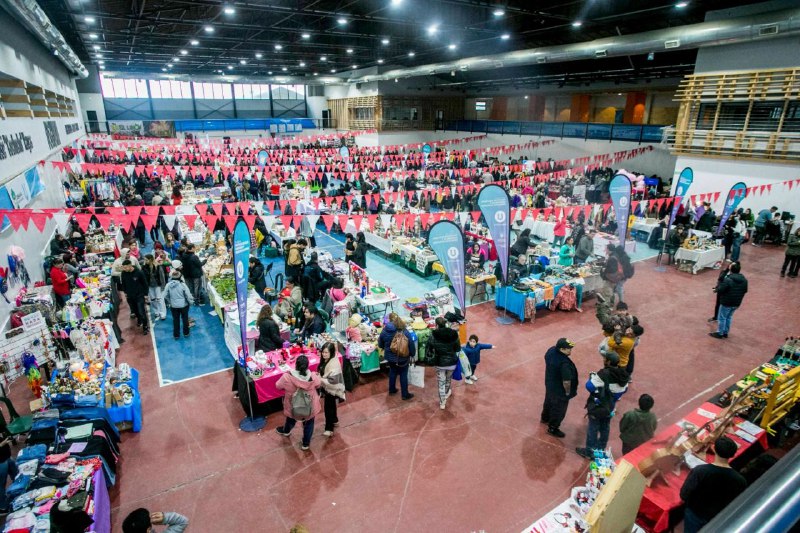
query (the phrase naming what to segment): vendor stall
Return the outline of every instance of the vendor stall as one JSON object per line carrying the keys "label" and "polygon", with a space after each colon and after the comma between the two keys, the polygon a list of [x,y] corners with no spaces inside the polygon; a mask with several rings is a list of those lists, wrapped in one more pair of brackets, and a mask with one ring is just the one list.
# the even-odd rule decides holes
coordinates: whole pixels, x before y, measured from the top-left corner
{"label": "vendor stall", "polygon": [[122,249],[123,245],[123,238],[121,230],[112,225],[107,232],[101,229],[93,231],[87,232],[85,236],[85,241],[86,245],[85,252],[97,254],[110,254],[114,253],[115,249]]}
{"label": "vendor stall", "polygon": [[725,252],[724,248],[719,246],[708,244],[708,245],[692,249],[682,247],[677,250],[674,257],[677,264],[683,261],[692,263],[691,268],[692,274],[696,274],[704,268],[712,268],[725,259]]}
{"label": "vendor stall", "polygon": [[[238,307],[235,301],[222,307],[224,315],[224,336],[226,345],[232,356],[237,357],[241,346],[241,333],[239,321]],[[256,322],[259,313],[265,302],[256,294],[254,290],[250,290],[247,301],[247,329],[248,353],[255,353],[255,344],[259,336],[259,330]],[[282,321],[276,313],[273,317],[279,328],[281,337],[284,341],[290,341],[291,331],[288,325]]]}

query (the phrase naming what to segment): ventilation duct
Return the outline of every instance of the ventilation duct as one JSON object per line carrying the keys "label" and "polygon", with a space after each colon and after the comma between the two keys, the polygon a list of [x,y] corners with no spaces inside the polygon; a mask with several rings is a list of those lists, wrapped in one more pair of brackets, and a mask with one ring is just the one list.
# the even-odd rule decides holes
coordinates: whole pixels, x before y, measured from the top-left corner
{"label": "ventilation duct", "polygon": [[79,78],[84,78],[88,77],[88,71],[81,61],[35,0],[0,0],[0,5],[27,27],[50,51],[54,53],[63,64]]}
{"label": "ventilation duct", "polygon": [[[475,71],[493,69],[500,62],[506,67],[528,66],[539,63],[554,63],[593,59],[599,56],[596,51],[604,51],[603,57],[616,57],[643,54],[666,49],[694,49],[709,46],[734,44],[770,38],[776,35],[784,36],[800,34],[800,7],[773,12],[702,23],[623,36],[617,36],[581,43],[514,51],[495,55],[470,57],[451,62],[422,65],[410,68],[389,70],[377,75],[370,75],[370,81],[389,80],[398,77],[412,77],[428,75],[432,72],[439,74],[445,74],[453,70],[466,70]],[[362,78],[352,78],[350,82],[362,81]]]}

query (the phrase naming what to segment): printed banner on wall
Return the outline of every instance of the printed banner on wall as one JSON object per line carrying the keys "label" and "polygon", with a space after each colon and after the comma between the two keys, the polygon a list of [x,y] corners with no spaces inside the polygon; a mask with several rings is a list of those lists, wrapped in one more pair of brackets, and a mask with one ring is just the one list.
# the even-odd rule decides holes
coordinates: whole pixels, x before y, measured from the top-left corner
{"label": "printed banner on wall", "polygon": [[609,192],[614,209],[616,221],[618,228],[618,237],[620,245],[624,247],[627,236],[628,226],[628,218],[630,213],[631,201],[631,182],[629,178],[621,174],[617,174],[612,179],[609,186]]}
{"label": "printed banner on wall", "polygon": [[686,167],[680,173],[674,196],[676,198],[667,227],[670,228],[677,214],[680,205],[682,201],[682,198],[686,196],[687,192],[693,181],[693,171],[691,167]]}
{"label": "printed banner on wall", "polygon": [[486,221],[490,235],[493,240],[501,266],[504,283],[507,279],[510,232],[510,200],[507,192],[500,185],[490,184],[483,187],[478,195],[477,204]]}
{"label": "printed banner on wall", "polygon": [[732,186],[727,196],[720,223],[717,229],[717,234],[720,234],[725,224],[733,212],[735,212],[738,206],[745,197],[746,195],[746,184],[743,182],[738,182]]}
{"label": "printed banner on wall", "polygon": [[446,273],[452,284],[459,302],[462,315],[466,316],[465,269],[465,241],[463,232],[454,222],[442,220],[430,227],[428,243],[445,269]]}
{"label": "printed banner on wall", "polygon": [[233,243],[234,269],[235,278],[236,296],[240,326],[242,346],[241,358],[240,363],[246,372],[246,360],[248,355],[248,349],[246,333],[247,331],[247,287],[249,275],[249,259],[251,248],[250,234],[246,224],[243,220],[239,220],[234,230]]}
{"label": "printed banner on wall", "polygon": [[267,151],[265,150],[260,150],[257,155],[257,156],[258,165],[261,170],[265,167],[268,160],[269,155]]}

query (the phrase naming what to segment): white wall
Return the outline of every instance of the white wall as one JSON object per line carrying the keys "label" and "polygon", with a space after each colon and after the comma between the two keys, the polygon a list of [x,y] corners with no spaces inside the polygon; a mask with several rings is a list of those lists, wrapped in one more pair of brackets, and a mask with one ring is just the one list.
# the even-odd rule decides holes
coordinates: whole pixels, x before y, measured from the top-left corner
{"label": "white wall", "polygon": [[102,94],[98,93],[80,93],[79,98],[83,121],[88,121],[87,111],[95,111],[97,114],[97,121],[103,122],[106,121],[106,115],[103,101]]}
{"label": "white wall", "polygon": [[[749,195],[739,204],[743,208],[751,208],[754,212],[775,205],[782,211],[789,211],[800,216],[800,186],[794,185],[790,190],[779,182],[792,179],[800,179],[800,168],[796,165],[786,165],[729,160],[678,156],[674,174],[675,178],[686,167],[691,167],[694,173],[694,180],[689,191],[690,195],[712,192],[721,192],[720,198],[713,209],[718,212],[722,209],[725,198],[731,186],[741,181],[748,187],[758,187],[772,183],[772,192],[765,191],[763,195],[757,192]],[[673,184],[677,184],[677,179],[673,179]]]}
{"label": "white wall", "polygon": [[378,82],[367,82],[369,83],[353,84],[331,85],[325,86],[325,97],[329,99],[337,99],[362,96],[371,96],[378,95]]}
{"label": "white wall", "polygon": [[312,97],[308,96],[306,97],[308,112],[308,118],[322,119],[322,111],[328,109],[327,97],[323,96],[316,96]]}

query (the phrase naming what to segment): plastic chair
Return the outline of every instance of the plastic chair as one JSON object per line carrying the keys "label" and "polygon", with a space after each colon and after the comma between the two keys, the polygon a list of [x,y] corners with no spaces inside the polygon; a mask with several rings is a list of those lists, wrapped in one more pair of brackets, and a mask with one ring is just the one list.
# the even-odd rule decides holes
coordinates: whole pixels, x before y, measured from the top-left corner
{"label": "plastic chair", "polygon": [[4,396],[0,397],[0,402],[4,403],[9,413],[10,419],[9,423],[5,423],[5,418],[0,412],[0,418],[7,434],[14,437],[18,435],[27,433],[31,430],[33,418],[32,415],[20,416],[17,412],[8,398]]}

